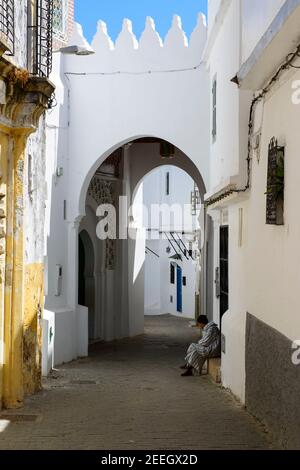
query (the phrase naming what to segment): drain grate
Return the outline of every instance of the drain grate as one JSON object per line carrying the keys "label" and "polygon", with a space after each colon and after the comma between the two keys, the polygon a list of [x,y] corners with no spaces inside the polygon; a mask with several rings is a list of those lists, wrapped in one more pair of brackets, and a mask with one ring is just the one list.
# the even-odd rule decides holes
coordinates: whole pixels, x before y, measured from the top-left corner
{"label": "drain grate", "polygon": [[40,415],[19,414],[1,414],[0,416],[0,420],[4,420],[16,423],[31,422],[36,422],[40,419]]}

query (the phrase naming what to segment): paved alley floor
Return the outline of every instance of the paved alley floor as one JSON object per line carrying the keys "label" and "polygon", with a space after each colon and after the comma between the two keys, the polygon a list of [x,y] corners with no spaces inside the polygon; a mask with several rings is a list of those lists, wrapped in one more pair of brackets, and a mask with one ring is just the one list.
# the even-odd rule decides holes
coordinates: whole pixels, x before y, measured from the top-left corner
{"label": "paved alley floor", "polygon": [[180,368],[187,345],[198,337],[198,332],[190,327],[188,321],[167,316],[146,318],[145,335],[131,340],[125,340],[109,344],[98,344],[91,347],[90,357],[60,367],[53,377],[46,380],[42,392],[26,400],[24,409],[0,413],[0,449],[90,449],[125,450],[136,449],[155,450],[244,449],[270,449],[268,437],[252,417],[226,392],[211,382],[208,376],[182,378]]}

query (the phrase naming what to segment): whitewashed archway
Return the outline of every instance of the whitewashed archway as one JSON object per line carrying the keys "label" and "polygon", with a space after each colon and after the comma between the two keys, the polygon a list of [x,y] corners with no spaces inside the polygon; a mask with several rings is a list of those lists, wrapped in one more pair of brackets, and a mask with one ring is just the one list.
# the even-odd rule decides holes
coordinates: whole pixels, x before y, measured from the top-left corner
{"label": "whitewashed archway", "polygon": [[[60,53],[54,55],[54,70],[51,79],[56,85],[56,97],[57,105],[47,119],[48,132],[47,147],[48,198],[52,201],[48,211],[48,282],[47,309],[53,313],[61,323],[80,336],[80,316],[77,303],[78,232],[81,220],[85,215],[86,194],[92,177],[99,165],[117,148],[137,138],[153,137],[170,142],[182,152],[190,163],[191,175],[201,187],[203,195],[208,184],[209,166],[209,143],[210,97],[208,75],[201,58],[207,34],[204,16],[200,14],[196,27],[189,42],[183,30],[180,18],[175,15],[171,28],[163,42],[156,31],[154,21],[147,17],[145,29],[139,41],[135,37],[130,20],[124,20],[122,31],[114,44],[109,37],[105,24],[99,20],[97,32],[92,44],[95,54],[86,56],[79,56]],[[69,46],[87,47],[87,43],[83,35],[82,28],[77,24]],[[61,265],[63,274],[62,291],[58,298],[55,294],[55,265]],[[77,339],[71,342],[66,358],[78,356]],[[146,161],[144,168],[135,174],[136,181],[151,169]],[[183,161],[177,164],[186,171]]]}

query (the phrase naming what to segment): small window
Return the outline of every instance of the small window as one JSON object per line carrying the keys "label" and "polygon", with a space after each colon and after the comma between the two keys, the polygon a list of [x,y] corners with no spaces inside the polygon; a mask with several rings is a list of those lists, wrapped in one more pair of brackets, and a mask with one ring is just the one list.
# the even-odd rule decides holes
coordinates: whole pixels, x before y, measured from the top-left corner
{"label": "small window", "polygon": [[67,220],[67,202],[65,199],[63,202],[63,216],[64,220]]}
{"label": "small window", "polygon": [[170,174],[168,171],[166,174],[166,195],[169,196],[170,194]]}
{"label": "small window", "polygon": [[64,41],[66,40],[67,31],[66,30],[67,26],[68,6],[68,1],[66,0],[53,0],[53,32],[55,37]]}
{"label": "small window", "polygon": [[187,279],[184,275],[183,280],[183,286],[186,286],[187,284]]}
{"label": "small window", "polygon": [[217,82],[216,77],[213,82],[212,91],[212,135],[213,143],[216,139],[217,133]]}
{"label": "small window", "polygon": [[173,296],[171,294],[170,299],[170,303],[173,303]]}
{"label": "small window", "polygon": [[171,284],[175,284],[175,267],[172,263],[170,266],[170,282]]}

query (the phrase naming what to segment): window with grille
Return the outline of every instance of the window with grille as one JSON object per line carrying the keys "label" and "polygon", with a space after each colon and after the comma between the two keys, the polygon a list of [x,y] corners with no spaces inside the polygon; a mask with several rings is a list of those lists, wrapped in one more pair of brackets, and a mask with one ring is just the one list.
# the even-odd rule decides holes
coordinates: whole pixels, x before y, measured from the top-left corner
{"label": "window with grille", "polygon": [[52,58],[53,14],[53,0],[35,0],[34,6],[28,13],[28,68],[32,74],[41,77],[49,77],[52,69]]}
{"label": "window with grille", "polygon": [[0,0],[0,39],[7,47],[7,52],[13,55],[14,53],[14,0]]}
{"label": "window with grille", "polygon": [[54,37],[60,40],[65,41],[67,38],[67,28],[68,6],[68,0],[53,0],[53,33]]}
{"label": "window with grille", "polygon": [[285,168],[284,159],[284,147],[278,146],[277,139],[272,138],[269,145],[268,156],[268,169],[267,184],[266,199],[267,197],[266,206],[266,223],[269,225],[284,225],[284,166]]}

